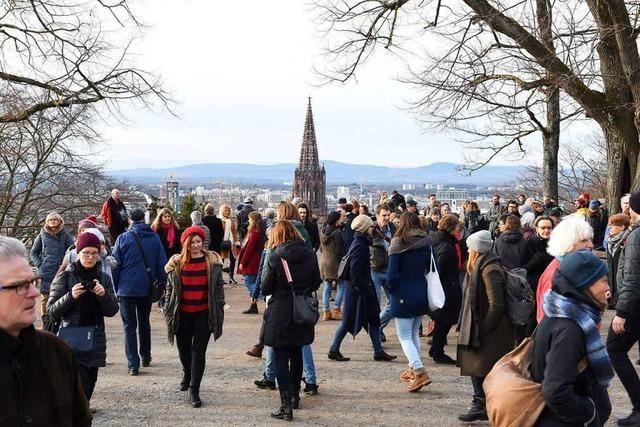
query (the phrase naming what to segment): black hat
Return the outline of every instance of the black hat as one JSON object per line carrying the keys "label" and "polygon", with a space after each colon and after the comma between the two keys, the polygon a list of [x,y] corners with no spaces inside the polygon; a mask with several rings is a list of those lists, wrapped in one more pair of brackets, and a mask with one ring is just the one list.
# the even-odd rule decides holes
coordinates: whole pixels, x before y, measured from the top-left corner
{"label": "black hat", "polygon": [[629,205],[632,210],[637,214],[640,214],[640,192],[632,192],[630,196],[629,201]]}
{"label": "black hat", "polygon": [[139,222],[144,220],[145,216],[145,214],[143,210],[139,209],[135,209],[131,212],[130,217],[133,222]]}
{"label": "black hat", "polygon": [[413,199],[409,199],[411,200],[406,201],[406,205],[411,206],[417,206],[417,202]]}

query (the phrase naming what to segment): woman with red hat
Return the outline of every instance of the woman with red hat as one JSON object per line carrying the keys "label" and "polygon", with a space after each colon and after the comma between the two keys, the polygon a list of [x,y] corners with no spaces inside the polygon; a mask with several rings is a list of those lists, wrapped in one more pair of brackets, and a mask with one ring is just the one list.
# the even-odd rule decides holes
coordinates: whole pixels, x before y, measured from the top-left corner
{"label": "woman with red hat", "polygon": [[222,258],[216,252],[205,250],[203,246],[205,234],[200,226],[190,226],[181,235],[182,253],[172,256],[164,269],[168,274],[165,297],[164,312],[168,330],[168,340],[172,345],[175,338],[183,368],[183,377],[179,387],[181,391],[190,390],[191,405],[199,408],[202,404],[199,394],[200,386],[205,366],[206,351],[211,333],[216,341],[222,334],[225,299],[222,274]]}

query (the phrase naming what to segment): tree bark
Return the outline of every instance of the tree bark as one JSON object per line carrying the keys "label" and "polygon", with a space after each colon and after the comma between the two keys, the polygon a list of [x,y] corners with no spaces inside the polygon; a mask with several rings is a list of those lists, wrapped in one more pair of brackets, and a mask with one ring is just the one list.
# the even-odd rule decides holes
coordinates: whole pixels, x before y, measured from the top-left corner
{"label": "tree bark", "polygon": [[613,116],[610,124],[600,124],[607,143],[607,166],[608,171],[607,186],[608,205],[611,213],[620,213],[620,199],[623,194],[637,187],[639,183],[637,176],[638,148],[638,132],[633,120],[634,115],[632,110]]}

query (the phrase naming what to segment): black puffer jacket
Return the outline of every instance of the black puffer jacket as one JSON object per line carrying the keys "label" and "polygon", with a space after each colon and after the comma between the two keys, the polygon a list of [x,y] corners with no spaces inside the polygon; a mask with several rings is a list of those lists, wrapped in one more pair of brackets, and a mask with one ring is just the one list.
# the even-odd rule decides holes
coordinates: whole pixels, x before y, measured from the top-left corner
{"label": "black puffer jacket", "polygon": [[525,242],[523,233],[519,230],[508,230],[500,235],[494,242],[493,252],[497,254],[500,258],[500,262],[508,269],[512,269],[520,267],[521,255],[524,250]]}
{"label": "black puffer jacket", "polygon": [[621,254],[619,262],[617,282],[618,294],[618,299],[616,305],[616,314],[621,317],[626,319],[630,317],[638,317],[637,313],[640,305],[640,221],[632,226],[631,230]]}
{"label": "black puffer jacket", "polygon": [[[264,314],[264,324],[262,330],[262,338],[265,345],[276,348],[299,347],[310,344],[314,341],[314,332],[315,326],[301,326],[293,323],[293,307],[292,286],[295,294],[301,294],[308,290],[316,291],[322,283],[316,255],[313,250],[308,248],[302,240],[295,240],[284,243],[276,248],[267,260],[261,283],[262,293],[266,296],[271,296]],[[293,282],[289,284],[285,275],[282,258],[288,263]]]}
{"label": "black puffer jacket", "polygon": [[[535,337],[531,374],[534,381],[542,384],[542,391],[547,405],[538,420],[536,426],[554,427],[567,426],[581,426],[593,419],[588,425],[592,427],[604,425],[611,412],[611,405],[606,388],[599,385],[594,374],[589,367],[578,375],[578,364],[586,355],[586,337],[579,324],[570,319],[560,318],[549,318],[545,316],[539,325]],[[571,286],[560,274],[556,273],[553,279],[553,290],[562,295],[595,307],[591,300]]]}
{"label": "black puffer jacket", "polygon": [[[47,311],[52,317],[62,319],[62,327],[76,326],[80,325],[81,307],[91,295],[87,292],[77,300],[72,297],[71,291],[74,286],[82,281],[78,272],[78,265],[80,261],[76,261],[54,279],[47,305]],[[99,280],[106,292],[101,298],[96,295],[103,317],[113,317],[118,311],[118,303],[110,276],[104,273],[99,263],[94,266],[100,276]],[[106,338],[104,321],[98,322],[95,337],[96,350],[92,355],[78,358],[78,363],[90,367],[106,367]]]}
{"label": "black puffer jacket", "polygon": [[527,280],[534,293],[536,292],[539,279],[542,274],[554,258],[547,252],[548,240],[544,240],[536,233],[532,238],[526,241],[521,255],[520,266],[527,271]]}
{"label": "black puffer jacket", "polygon": [[458,268],[458,256],[455,249],[455,245],[458,241],[454,236],[442,230],[436,232],[431,234],[431,240],[441,282],[445,295],[445,304],[443,308],[432,313],[431,317],[438,322],[454,325],[458,320],[462,299],[462,289],[460,285],[460,276]]}

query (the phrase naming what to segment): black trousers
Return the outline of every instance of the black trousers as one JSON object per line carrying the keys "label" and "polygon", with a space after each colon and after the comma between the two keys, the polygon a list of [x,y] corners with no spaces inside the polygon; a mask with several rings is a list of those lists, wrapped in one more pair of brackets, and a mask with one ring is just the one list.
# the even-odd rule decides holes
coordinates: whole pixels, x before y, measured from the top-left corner
{"label": "black trousers", "polygon": [[229,277],[232,278],[234,277],[234,273],[235,269],[236,259],[233,253],[233,248],[229,250],[229,258],[230,262],[229,267]]}
{"label": "black trousers", "polygon": [[97,381],[98,373],[98,367],[91,367],[91,368],[81,364],[78,364],[78,371],[83,387],[88,402],[91,398]]}
{"label": "black trousers", "polygon": [[484,408],[486,407],[486,397],[483,388],[484,377],[476,377],[472,376],[471,379],[473,390],[473,404],[475,407]]}
{"label": "black trousers", "polygon": [[276,376],[280,390],[285,391],[289,390],[294,391],[299,389],[302,376],[303,368],[302,347],[294,347],[292,348],[274,348],[275,363],[276,371]]}
{"label": "black trousers", "polygon": [[208,310],[195,313],[180,312],[180,317],[178,331],[176,337],[176,342],[184,372],[191,380],[190,386],[194,389],[199,389],[205,367],[205,360],[208,343],[212,332],[209,328],[208,321]]}
{"label": "black trousers", "polygon": [[450,330],[453,325],[438,321],[436,321],[432,337],[432,344],[429,351],[429,356],[432,357],[443,356],[445,353],[444,348],[446,344],[447,340],[447,336]]}
{"label": "black trousers", "polygon": [[610,326],[607,339],[606,346],[608,352],[614,369],[628,394],[635,412],[640,410],[640,380],[632,363],[628,355],[629,350],[633,347],[640,337],[640,320],[636,319],[627,319],[625,323],[625,331],[617,336]]}

